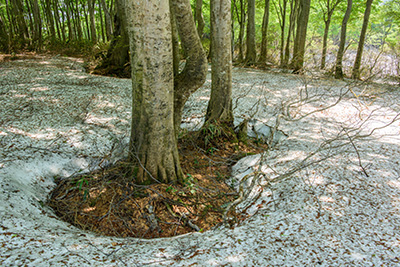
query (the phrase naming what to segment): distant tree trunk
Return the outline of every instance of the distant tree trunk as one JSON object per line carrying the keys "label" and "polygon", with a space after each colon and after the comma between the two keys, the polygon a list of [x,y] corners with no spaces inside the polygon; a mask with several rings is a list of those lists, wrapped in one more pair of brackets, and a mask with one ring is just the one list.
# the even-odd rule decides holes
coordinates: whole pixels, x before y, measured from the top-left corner
{"label": "distant tree trunk", "polygon": [[[66,40],[66,39],[64,23],[62,25],[61,23],[61,19],[59,15],[59,12],[54,12],[55,22],[57,28],[57,32],[60,40],[62,40],[64,43]],[[59,5],[58,0],[54,0],[53,3],[53,10],[57,10],[59,9]],[[63,20],[62,20],[63,22],[65,21]],[[64,14],[63,12],[62,14]]]}
{"label": "distant tree trunk", "polygon": [[267,56],[267,50],[268,46],[267,41],[267,35],[269,20],[269,14],[270,0],[265,0],[264,12],[262,26],[262,35],[261,48],[259,62],[264,64],[265,62],[266,64]]}
{"label": "distant tree trunk", "polygon": [[286,18],[287,0],[283,0],[282,2],[280,1],[278,1],[279,6],[279,10],[276,6],[276,8],[278,15],[279,22],[281,30],[280,41],[280,63],[282,67],[284,63],[284,56],[285,38]]}
{"label": "distant tree trunk", "polygon": [[[66,15],[68,31],[68,35],[69,41],[74,40],[75,38],[74,30],[73,29],[71,20],[72,16],[69,3],[67,1],[65,4],[64,2],[66,9],[65,15]],[[60,12],[63,14],[64,14],[64,12]]]}
{"label": "distant tree trunk", "polygon": [[338,79],[342,79],[343,77],[343,68],[342,63],[344,52],[344,50],[346,39],[347,24],[349,19],[352,7],[352,0],[347,0],[347,8],[342,23],[340,40],[339,47],[337,54],[336,64],[335,69],[335,78]]}
{"label": "distant tree trunk", "polygon": [[102,9],[104,12],[105,20],[105,24],[107,40],[111,40],[113,32],[112,31],[112,21],[110,11],[106,4],[105,0],[100,0],[100,2]]}
{"label": "distant tree trunk", "polygon": [[310,8],[310,0],[300,0],[299,8],[299,12],[297,22],[297,28],[293,54],[292,67],[295,74],[301,71],[303,67],[304,61],[305,47],[307,30]]}
{"label": "distant tree trunk", "polygon": [[322,51],[321,64],[320,69],[324,69],[326,64],[327,44],[329,30],[332,17],[333,13],[337,6],[342,0],[335,0],[331,2],[327,0],[326,5],[326,10],[323,14],[323,18],[325,26],[324,28],[323,43]]}
{"label": "distant tree trunk", "polygon": [[97,41],[96,26],[95,22],[94,7],[94,0],[88,0],[89,17],[90,29],[91,34],[90,38],[92,42],[92,43],[96,43]]}
{"label": "distant tree trunk", "polygon": [[41,50],[43,41],[42,32],[42,21],[40,13],[39,5],[37,0],[31,0],[32,10],[34,21],[33,30],[34,28],[33,35],[33,41],[35,48],[35,50]]}
{"label": "distant tree trunk", "polygon": [[195,19],[197,23],[197,31],[201,39],[203,38],[203,34],[205,25],[205,23],[202,11],[203,4],[203,0],[196,0],[195,11]]}
{"label": "distant tree trunk", "polygon": [[212,70],[211,74],[212,78],[211,93],[211,97],[208,106],[206,116],[206,123],[216,121],[227,125],[233,128],[232,93],[232,77],[231,38],[231,0],[211,0],[211,43],[213,52],[212,59]]}
{"label": "distant tree trunk", "polygon": [[146,184],[158,182],[165,183],[175,183],[183,180],[183,175],[180,165],[176,139],[174,133],[174,122],[173,118],[174,102],[174,87],[171,30],[169,0],[147,0],[145,1],[125,1],[130,6],[126,8],[129,28],[132,74],[132,91],[133,99],[131,137],[129,149],[130,161],[134,163],[133,172],[137,183]]}
{"label": "distant tree trunk", "polygon": [[287,67],[289,63],[290,55],[290,44],[292,36],[292,34],[293,36],[295,31],[294,31],[296,24],[296,19],[298,15],[298,10],[299,0],[292,0],[291,3],[291,10],[289,18],[289,26],[286,43],[284,56],[284,60],[282,66],[283,67]]}
{"label": "distant tree trunk", "polygon": [[79,1],[77,0],[75,2],[75,6],[72,7],[74,11],[73,10],[74,17],[74,21],[75,29],[76,29],[75,31],[77,35],[79,40],[82,40],[83,38],[83,33],[81,19],[81,15],[79,9]]}
{"label": "distant tree trunk", "polygon": [[[46,15],[47,23],[50,33],[50,41],[53,42],[56,40],[56,33],[54,20],[53,13],[51,7],[51,1],[49,0],[45,0],[45,10],[44,10]],[[59,39],[61,39],[61,37],[59,34]],[[57,13],[59,12],[54,12]]]}
{"label": "distant tree trunk", "polygon": [[244,42],[245,23],[246,21],[246,12],[245,7],[244,0],[239,0],[240,6],[240,13],[238,10],[236,3],[236,1],[234,0],[234,7],[238,18],[239,28],[238,44],[239,48],[238,59],[236,59],[240,62],[243,62],[244,60],[244,46],[243,48]]}
{"label": "distant tree trunk", "polygon": [[99,16],[100,26],[100,30],[103,43],[104,42],[106,41],[105,30],[105,23],[103,17],[103,13],[102,8],[99,8]]}
{"label": "distant tree trunk", "polygon": [[367,29],[369,21],[370,14],[371,12],[371,8],[373,0],[367,0],[366,4],[366,8],[365,10],[363,23],[359,41],[357,52],[352,72],[352,78],[355,79],[360,79],[360,71],[361,61],[365,39]]}
{"label": "distant tree trunk", "polygon": [[204,84],[206,77],[208,66],[207,58],[200,40],[196,27],[192,13],[191,5],[189,0],[172,0],[179,35],[184,53],[187,57],[185,66],[181,73],[175,76],[175,80],[174,111],[174,127],[176,136],[178,135],[181,123],[183,107],[190,96],[193,93]]}
{"label": "distant tree trunk", "polygon": [[9,36],[6,30],[6,27],[4,22],[3,21],[1,15],[0,17],[0,51],[7,53],[9,53]]}
{"label": "distant tree trunk", "polygon": [[11,0],[13,8],[13,12],[16,18],[17,23],[18,27],[17,33],[18,33],[20,41],[23,45],[27,43],[28,43],[29,34],[28,29],[28,28],[25,21],[24,14],[23,4],[21,0]]}
{"label": "distant tree trunk", "polygon": [[108,49],[107,54],[100,64],[95,69],[94,73],[104,73],[114,74],[120,77],[130,77],[130,69],[126,65],[130,62],[129,57],[129,41],[126,22],[126,16],[124,7],[126,7],[125,0],[116,0],[115,4],[116,12],[114,22],[114,28],[113,37],[111,41]]}
{"label": "distant tree trunk", "polygon": [[255,31],[255,0],[248,0],[248,18],[247,29],[246,50],[246,62],[247,64],[251,64],[256,62],[256,52]]}

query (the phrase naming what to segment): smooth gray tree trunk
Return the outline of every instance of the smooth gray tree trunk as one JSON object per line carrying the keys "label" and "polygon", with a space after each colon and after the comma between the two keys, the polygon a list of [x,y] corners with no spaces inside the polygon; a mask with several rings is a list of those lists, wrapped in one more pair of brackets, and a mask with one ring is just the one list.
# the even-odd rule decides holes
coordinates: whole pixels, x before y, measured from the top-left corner
{"label": "smooth gray tree trunk", "polygon": [[342,79],[343,77],[343,62],[342,64],[343,58],[346,39],[347,24],[350,17],[352,6],[352,0],[347,0],[347,7],[342,23],[340,39],[339,48],[337,54],[337,56],[335,68],[335,78],[338,79]]}
{"label": "smooth gray tree trunk", "polygon": [[213,54],[212,57],[212,70],[211,74],[212,78],[211,91],[211,97],[208,106],[206,116],[206,123],[216,121],[225,124],[229,126],[233,126],[232,96],[232,68],[231,45],[231,0],[211,0],[211,42]]}
{"label": "smooth gray tree trunk", "polygon": [[183,180],[183,175],[180,166],[176,140],[174,132],[174,86],[171,27],[169,0],[147,0],[145,1],[126,1],[126,8],[131,55],[132,77],[132,93],[133,97],[131,138],[129,149],[131,162],[136,163],[133,172],[137,183],[145,184],[157,182],[166,183],[175,183]]}

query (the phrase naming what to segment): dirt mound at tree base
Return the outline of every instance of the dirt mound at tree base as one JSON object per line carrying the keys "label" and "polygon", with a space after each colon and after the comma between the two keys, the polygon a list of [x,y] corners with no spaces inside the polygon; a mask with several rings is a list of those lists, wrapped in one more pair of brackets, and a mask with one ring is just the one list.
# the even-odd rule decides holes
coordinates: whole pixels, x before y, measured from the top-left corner
{"label": "dirt mound at tree base", "polygon": [[[192,137],[181,140],[179,147],[183,171],[186,175],[183,185],[154,184],[150,185],[136,185],[129,173],[133,166],[122,160],[108,168],[66,179],[57,180],[58,185],[51,193],[49,204],[60,218],[82,229],[110,236],[149,238],[170,237],[196,231],[205,231],[222,223],[224,219],[224,213],[227,206],[237,198],[237,193],[230,182],[230,167],[239,159],[247,155],[261,152],[265,148],[256,146],[251,140],[248,145],[236,143],[220,142],[218,147],[213,147],[206,151],[197,146]],[[233,220],[231,223],[236,223],[246,218],[232,209],[227,216]]]}

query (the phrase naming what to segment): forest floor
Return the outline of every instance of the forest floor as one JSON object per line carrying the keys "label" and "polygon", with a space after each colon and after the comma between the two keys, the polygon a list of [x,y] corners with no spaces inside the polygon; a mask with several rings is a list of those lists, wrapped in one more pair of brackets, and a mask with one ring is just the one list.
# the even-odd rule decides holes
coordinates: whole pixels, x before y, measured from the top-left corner
{"label": "forest floor", "polygon": [[[247,118],[255,128],[262,123],[285,134],[286,138],[270,140],[271,149],[264,153],[245,157],[232,167],[231,180],[234,187],[248,194],[246,200],[237,206],[237,211],[246,214],[247,219],[229,227],[220,226],[211,230],[172,237],[153,239],[109,237],[82,230],[58,218],[47,204],[49,194],[55,186],[55,180],[98,169],[125,156],[125,149],[128,142],[131,111],[131,80],[97,76],[85,73],[82,60],[57,56],[18,56],[12,59],[0,57],[0,266],[260,266],[400,266],[400,90],[398,86],[348,80],[338,81],[319,73],[311,73],[301,76],[284,73],[277,69],[265,71],[251,69],[233,68],[233,100],[236,124]],[[182,128],[195,131],[202,124],[210,91],[210,75],[205,85],[192,96],[185,107]]]}

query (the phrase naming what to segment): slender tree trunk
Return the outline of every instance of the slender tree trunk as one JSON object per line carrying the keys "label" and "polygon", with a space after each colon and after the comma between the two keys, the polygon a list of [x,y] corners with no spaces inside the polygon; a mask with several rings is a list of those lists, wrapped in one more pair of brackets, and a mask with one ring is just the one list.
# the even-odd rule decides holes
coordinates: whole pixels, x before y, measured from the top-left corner
{"label": "slender tree trunk", "polygon": [[324,26],[323,44],[322,52],[321,63],[320,69],[324,69],[326,64],[327,47],[327,43],[329,30],[331,20],[329,17],[325,22],[324,20],[325,28]]}
{"label": "slender tree trunk", "polygon": [[332,2],[328,0],[326,3],[326,10],[324,13],[324,22],[325,26],[324,28],[323,43],[321,60],[321,64],[320,69],[324,69],[326,64],[327,44],[329,30],[332,17],[334,11],[338,5],[342,0],[336,0]]}
{"label": "slender tree trunk", "polygon": [[296,19],[298,15],[298,7],[299,1],[297,0],[292,0],[291,3],[291,12],[289,18],[289,26],[286,43],[284,57],[284,59],[282,67],[287,67],[289,63],[290,55],[290,47],[291,39],[294,34],[294,30],[296,25]]}
{"label": "slender tree trunk", "polygon": [[104,41],[105,43],[106,38],[105,33],[105,22],[103,22],[103,13],[102,8],[99,8],[99,14],[100,26],[100,30],[103,43]]}
{"label": "slender tree trunk", "polygon": [[110,11],[108,8],[106,3],[105,0],[100,0],[100,3],[102,8],[104,12],[105,20],[105,24],[107,40],[111,40],[113,32],[112,31],[112,21]]}
{"label": "slender tree trunk", "polygon": [[[69,41],[74,40],[75,38],[74,32],[71,21],[72,16],[71,15],[70,7],[68,3],[64,3],[66,8],[66,16],[68,31],[68,35]],[[64,14],[64,12],[61,13]]]}
{"label": "slender tree trunk", "polygon": [[340,40],[339,47],[337,54],[336,64],[335,69],[335,78],[338,79],[342,79],[343,77],[343,68],[342,63],[346,39],[347,24],[349,19],[352,7],[352,0],[347,0],[347,8],[342,23]]}
{"label": "slender tree trunk", "polygon": [[216,121],[220,122],[232,127],[233,125],[232,96],[232,77],[231,38],[231,0],[211,0],[211,43],[213,52],[212,61],[212,74],[211,97],[208,106],[206,116],[206,123]]}
{"label": "slender tree trunk", "polygon": [[174,122],[175,133],[178,135],[181,123],[183,107],[190,96],[193,93],[204,84],[206,77],[208,65],[207,58],[200,40],[196,27],[192,13],[190,2],[189,0],[172,0],[178,30],[181,41],[181,44],[185,55],[187,55],[185,67],[182,72],[175,77]]}
{"label": "slender tree trunk", "polygon": [[237,7],[235,2],[235,7],[238,18],[239,24],[239,34],[238,39],[239,49],[238,60],[239,62],[243,62],[244,60],[244,46],[243,48],[244,40],[245,25],[246,19],[246,13],[245,9],[244,0],[239,0],[240,2],[240,12],[238,12]]}
{"label": "slender tree trunk", "polygon": [[97,42],[97,38],[95,22],[94,7],[94,0],[88,0],[89,18],[90,27],[91,37],[90,35],[92,43],[96,43]]}
{"label": "slender tree trunk", "polygon": [[300,0],[299,8],[299,13],[297,23],[297,29],[293,55],[292,67],[295,73],[300,72],[303,67],[304,61],[305,48],[307,29],[309,15],[310,9],[310,0]]}
{"label": "slender tree trunk", "polygon": [[29,37],[28,27],[27,26],[24,17],[24,13],[23,4],[22,0],[12,0],[13,11],[15,15],[17,22],[18,28],[17,32],[19,36],[20,41],[22,44],[26,44]]}
{"label": "slender tree trunk", "polygon": [[172,1],[173,0],[169,0],[170,6],[171,28],[172,38],[173,58],[173,69],[174,77],[176,77],[179,73],[180,55],[179,34],[177,29],[176,16],[173,6]]}
{"label": "slender tree trunk", "polygon": [[173,113],[174,107],[174,89],[172,47],[169,0],[149,0],[145,1],[127,1],[127,14],[130,40],[133,93],[132,126],[130,148],[130,160],[139,166],[133,169],[137,183],[153,183],[157,181],[164,183],[175,183],[183,180],[183,174],[180,165],[176,139],[174,133]]}
{"label": "slender tree trunk", "polygon": [[255,31],[255,0],[248,0],[248,18],[247,29],[246,50],[246,62],[247,64],[251,64],[256,62],[256,52]]}
{"label": "slender tree trunk", "polygon": [[2,17],[0,15],[0,51],[7,53],[9,52],[9,35],[7,31],[6,32],[6,27],[4,22],[3,21]]}
{"label": "slender tree trunk", "polygon": [[[73,10],[74,18],[74,22],[76,30],[77,35],[79,40],[82,40],[83,38],[83,34],[81,18],[79,6],[79,1],[77,0],[75,2],[75,9],[74,6],[72,7],[74,11]],[[73,6],[73,3],[72,4]]]}
{"label": "slender tree trunk", "polygon": [[282,67],[284,63],[284,56],[285,38],[286,19],[287,0],[283,0],[283,2],[277,2],[279,3],[279,7],[280,21],[281,34],[280,47],[280,63]]}
{"label": "slender tree trunk", "polygon": [[205,25],[205,23],[202,11],[203,4],[203,0],[196,0],[195,4],[195,19],[197,23],[197,31],[201,39],[203,38],[203,34]]}
{"label": "slender tree trunk", "polygon": [[[54,19],[51,7],[51,0],[45,0],[45,12],[47,20],[47,24],[50,32],[50,41],[53,42],[56,40],[56,32]],[[61,36],[58,37],[61,39]]]}
{"label": "slender tree trunk", "polygon": [[34,19],[34,27],[33,38],[35,49],[36,50],[41,50],[43,41],[42,30],[42,21],[40,13],[40,11],[37,0],[31,0],[33,17]]}
{"label": "slender tree trunk", "polygon": [[[54,12],[55,22],[56,25],[59,38],[61,40],[64,42],[66,41],[65,29],[64,24],[64,18],[62,15],[62,21],[59,15],[59,12]],[[58,0],[53,0],[53,10],[59,10],[59,5]],[[64,14],[64,12],[60,12],[63,14]]]}
{"label": "slender tree trunk", "polygon": [[371,11],[371,8],[373,0],[367,0],[366,4],[366,8],[365,10],[363,23],[359,41],[357,52],[352,72],[352,78],[355,79],[360,79],[360,70],[362,54],[365,41],[366,33],[368,27],[369,19]]}
{"label": "slender tree trunk", "polygon": [[266,63],[267,57],[267,50],[268,46],[267,41],[267,35],[269,20],[269,14],[270,0],[265,0],[265,4],[264,11],[262,27],[262,36],[261,49],[259,61],[261,63]]}
{"label": "slender tree trunk", "polygon": [[115,3],[116,14],[115,15],[113,36],[106,56],[98,67],[97,66],[95,72],[105,69],[107,73],[115,74],[120,77],[130,77],[130,75],[126,70],[126,64],[129,63],[129,41],[126,22],[127,20],[125,11],[124,7],[127,6],[124,0],[117,0]]}

